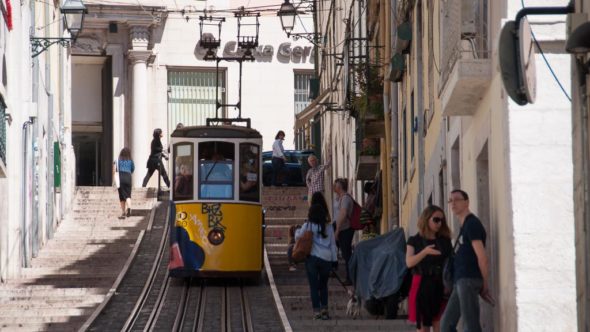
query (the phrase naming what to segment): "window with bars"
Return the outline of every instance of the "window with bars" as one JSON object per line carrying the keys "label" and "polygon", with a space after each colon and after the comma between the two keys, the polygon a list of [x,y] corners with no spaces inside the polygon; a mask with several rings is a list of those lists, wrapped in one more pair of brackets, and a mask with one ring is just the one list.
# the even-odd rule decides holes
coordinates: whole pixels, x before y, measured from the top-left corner
{"label": "window with bars", "polygon": [[[216,115],[216,74],[215,70],[172,71],[168,71],[168,133],[172,133],[179,122],[186,126],[205,125],[207,118],[214,118]],[[224,103],[225,97],[225,72],[219,72],[219,102]],[[224,116],[220,112],[219,116]]]}
{"label": "window with bars", "polygon": [[309,93],[309,88],[310,80],[314,77],[313,73],[309,72],[295,72],[294,77],[294,94],[295,116],[301,112],[310,104]]}
{"label": "window with bars", "polygon": [[0,100],[0,158],[4,164],[5,166],[6,164],[6,154],[7,139],[6,116],[6,107],[2,100]]}

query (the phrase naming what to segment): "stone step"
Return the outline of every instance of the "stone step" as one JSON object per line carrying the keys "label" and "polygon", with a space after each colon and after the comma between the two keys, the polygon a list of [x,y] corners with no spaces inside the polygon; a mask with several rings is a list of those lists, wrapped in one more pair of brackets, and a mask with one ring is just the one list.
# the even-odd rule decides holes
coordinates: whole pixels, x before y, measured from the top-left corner
{"label": "stone step", "polygon": [[0,302],[0,311],[18,311],[23,310],[46,309],[51,308],[58,309],[62,309],[76,307],[93,307],[98,305],[104,300],[104,296],[100,296],[93,298],[77,298],[57,300],[53,299],[21,299],[8,302]]}
{"label": "stone step", "polygon": [[28,321],[28,318],[33,318],[44,317],[49,318],[67,316],[77,316],[88,315],[93,311],[94,305],[90,306],[87,306],[75,308],[38,308],[27,310],[0,310],[0,322],[6,322],[6,318],[10,322],[16,322],[12,320],[16,316],[22,320],[19,321]]}
{"label": "stone step", "polygon": [[21,271],[21,279],[51,278],[53,276],[58,275],[65,277],[75,276],[79,278],[104,277],[113,277],[113,268],[118,266],[122,267],[126,260],[118,260],[112,262],[111,266],[101,266],[93,268],[92,264],[79,265],[76,261],[71,268],[49,267],[40,267],[26,268]]}
{"label": "stone step", "polygon": [[67,296],[57,297],[57,295],[51,293],[44,296],[43,295],[15,296],[6,297],[2,296],[0,299],[0,306],[6,304],[18,306],[19,305],[56,305],[72,303],[100,303],[104,299],[104,295],[100,294],[89,294],[89,293]]}
{"label": "stone step", "polygon": [[11,297],[18,298],[25,297],[29,298],[40,297],[55,297],[59,298],[77,296],[91,296],[105,294],[108,290],[108,288],[102,287],[72,288],[57,288],[52,285],[29,285],[17,288],[15,288],[6,284],[2,284],[0,287],[0,296],[2,299]]}
{"label": "stone step", "polygon": [[305,221],[307,215],[303,215],[303,216],[296,217],[298,216],[292,217],[273,217],[267,216],[266,215],[265,220],[267,227],[274,226],[292,226],[290,225],[298,224],[302,225]]}
{"label": "stone step", "polygon": [[376,319],[364,319],[360,320],[346,319],[333,319],[328,321],[314,320],[305,320],[295,321],[290,324],[295,331],[335,331],[339,332],[350,331],[393,331],[406,332],[415,331],[415,325],[410,324],[401,319],[392,320]]}
{"label": "stone step", "polygon": [[35,324],[58,323],[71,323],[78,322],[78,326],[82,324],[92,311],[91,308],[88,312],[82,315],[63,315],[65,314],[51,316],[31,315],[24,316],[0,317],[0,326],[7,326],[17,324]]}
{"label": "stone step", "polygon": [[71,332],[78,331],[79,326],[84,322],[81,318],[80,321],[63,323],[26,323],[4,324],[0,325],[0,331],[21,332],[46,331]]}

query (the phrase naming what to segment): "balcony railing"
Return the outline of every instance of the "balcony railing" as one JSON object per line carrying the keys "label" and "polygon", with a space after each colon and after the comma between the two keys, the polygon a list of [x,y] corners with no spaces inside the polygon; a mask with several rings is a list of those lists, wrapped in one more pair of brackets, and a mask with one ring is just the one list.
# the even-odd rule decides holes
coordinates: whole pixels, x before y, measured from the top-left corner
{"label": "balcony railing", "polygon": [[489,59],[490,55],[490,51],[488,45],[487,21],[488,9],[488,0],[448,0],[441,2],[443,5],[441,16],[442,25],[441,46],[441,83],[439,87],[439,93],[443,89],[449,78],[457,62],[462,59]]}
{"label": "balcony railing", "polygon": [[441,15],[442,26],[441,37],[441,77],[438,90],[442,100],[444,116],[467,115],[472,115],[477,108],[477,102],[485,92],[491,81],[491,64],[487,25],[488,7],[488,0],[448,0],[443,2],[443,9]]}

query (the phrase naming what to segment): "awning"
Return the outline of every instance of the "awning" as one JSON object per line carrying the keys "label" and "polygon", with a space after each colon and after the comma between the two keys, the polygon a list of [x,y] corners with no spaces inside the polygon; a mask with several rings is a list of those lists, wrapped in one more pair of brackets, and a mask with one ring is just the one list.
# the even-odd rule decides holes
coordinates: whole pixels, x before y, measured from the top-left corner
{"label": "awning", "polygon": [[309,122],[317,113],[321,111],[321,107],[320,103],[324,102],[329,94],[329,90],[324,90],[321,94],[308,105],[305,109],[295,116],[295,130],[303,126]]}

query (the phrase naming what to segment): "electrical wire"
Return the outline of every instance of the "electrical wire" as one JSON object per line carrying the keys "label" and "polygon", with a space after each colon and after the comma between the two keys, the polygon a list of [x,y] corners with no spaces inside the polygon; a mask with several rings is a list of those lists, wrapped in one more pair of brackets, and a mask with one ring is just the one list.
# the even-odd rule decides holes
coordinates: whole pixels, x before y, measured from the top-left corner
{"label": "electrical wire", "polygon": [[[568,100],[571,102],[572,100],[560,81],[556,75],[553,69],[545,55],[542,49],[540,44],[537,39],[534,33],[531,28],[531,34],[532,38],[540,53],[543,59],[554,79]],[[525,5],[524,0],[521,0],[522,8],[525,8]]]}

